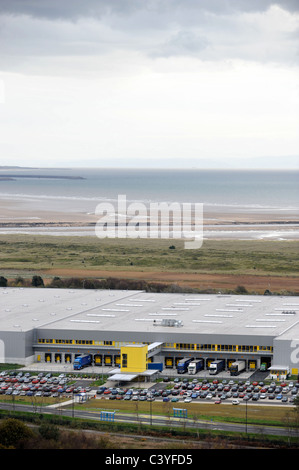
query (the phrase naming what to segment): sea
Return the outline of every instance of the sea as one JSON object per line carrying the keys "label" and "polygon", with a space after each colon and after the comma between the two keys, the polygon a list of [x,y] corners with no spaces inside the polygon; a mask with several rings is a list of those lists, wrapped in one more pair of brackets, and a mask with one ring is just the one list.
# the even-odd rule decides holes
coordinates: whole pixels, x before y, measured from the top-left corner
{"label": "sea", "polygon": [[[21,203],[24,213],[30,211],[32,221],[35,220],[34,211],[51,211],[61,213],[78,213],[93,214],[97,205],[102,202],[110,202],[115,205],[120,195],[125,195],[127,203],[140,202],[148,205],[154,202],[203,204],[205,221],[205,238],[213,238],[276,239],[284,240],[299,239],[299,170],[220,170],[182,169],[58,168],[10,168],[1,167],[0,172],[0,201],[8,202],[11,208]],[[0,212],[0,233],[45,233],[55,235],[94,235],[94,230],[88,227],[78,230],[74,227],[49,229],[49,228],[8,227],[1,224],[1,220],[8,220]],[[235,213],[254,218],[261,222],[252,226],[229,226],[229,219],[233,221]],[[226,214],[225,230],[221,231],[219,223],[219,214]],[[15,216],[15,221],[21,221],[22,215]],[[214,231],[216,222],[219,226]]]}

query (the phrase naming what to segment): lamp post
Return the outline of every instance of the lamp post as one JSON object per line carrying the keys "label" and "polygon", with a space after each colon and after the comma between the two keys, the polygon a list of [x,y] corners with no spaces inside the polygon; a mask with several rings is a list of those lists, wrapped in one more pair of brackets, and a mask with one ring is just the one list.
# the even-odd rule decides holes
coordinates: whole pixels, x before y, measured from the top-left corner
{"label": "lamp post", "polygon": [[72,416],[74,419],[74,407],[75,395],[73,390],[72,395],[73,395],[72,398]]}
{"label": "lamp post", "polygon": [[247,401],[249,400],[246,400],[246,436],[247,434]]}

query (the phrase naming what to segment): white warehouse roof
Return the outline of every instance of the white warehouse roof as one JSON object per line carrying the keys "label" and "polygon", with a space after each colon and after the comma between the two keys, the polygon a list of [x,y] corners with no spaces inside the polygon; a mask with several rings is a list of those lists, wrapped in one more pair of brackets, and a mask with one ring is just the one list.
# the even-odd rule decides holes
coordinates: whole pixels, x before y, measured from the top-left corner
{"label": "white warehouse roof", "polygon": [[[150,293],[141,291],[53,289],[49,288],[0,288],[0,331],[29,331],[36,328],[50,330],[111,331],[179,333],[230,335],[259,335],[275,337],[285,334],[295,334],[299,337],[299,297],[273,296],[190,294]],[[162,326],[162,319],[176,319],[178,326]]]}

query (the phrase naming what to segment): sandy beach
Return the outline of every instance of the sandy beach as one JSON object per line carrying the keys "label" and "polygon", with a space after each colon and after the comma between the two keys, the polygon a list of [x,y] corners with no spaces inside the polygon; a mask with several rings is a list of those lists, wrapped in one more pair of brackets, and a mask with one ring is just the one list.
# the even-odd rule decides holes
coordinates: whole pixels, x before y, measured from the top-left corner
{"label": "sandy beach", "polygon": [[[204,238],[211,238],[240,239],[264,238],[298,240],[299,236],[299,214],[293,210],[275,211],[271,209],[260,208],[242,210],[226,206],[221,209],[208,205],[204,207],[203,222]],[[40,200],[37,205],[32,201],[0,199],[0,233],[4,234],[23,233],[29,233],[53,235],[70,235],[95,236],[95,225],[100,219],[98,215],[81,209],[74,206],[71,211],[66,211],[63,205],[53,204],[42,207]]]}

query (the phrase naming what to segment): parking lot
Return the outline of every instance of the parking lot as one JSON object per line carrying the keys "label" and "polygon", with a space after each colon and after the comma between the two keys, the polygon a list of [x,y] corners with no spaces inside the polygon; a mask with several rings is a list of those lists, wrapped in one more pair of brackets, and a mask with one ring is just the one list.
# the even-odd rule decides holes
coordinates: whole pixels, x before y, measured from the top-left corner
{"label": "parking lot", "polygon": [[3,395],[22,396],[51,397],[58,398],[62,396],[71,396],[75,393],[87,393],[92,391],[91,385],[92,381],[75,380],[75,384],[73,378],[67,377],[66,374],[62,373],[57,376],[53,376],[52,373],[44,373],[42,372],[36,375],[33,375],[29,372],[8,372],[10,373],[1,372],[0,377],[0,394]]}
{"label": "parking lot", "polygon": [[263,404],[292,404],[299,390],[299,383],[287,382],[278,384],[274,382],[266,385],[264,382],[259,382],[246,380],[206,379],[200,380],[183,378],[185,379],[175,378],[175,379],[153,385],[149,388],[144,388],[140,389],[136,388],[114,387],[99,387],[97,391],[97,396],[113,400],[151,401],[158,400],[166,402],[170,401],[183,403],[200,402],[206,402],[218,404],[225,402],[237,405],[251,401]]}
{"label": "parking lot", "polygon": [[[236,378],[212,377],[207,374],[196,378],[184,376],[169,376],[156,383],[139,383],[117,384],[108,381],[103,387],[97,387],[92,379],[84,379],[71,373],[59,372],[37,372],[23,370],[12,372],[0,372],[0,394],[16,396],[34,396],[59,398],[64,397],[71,397],[75,394],[86,393],[99,398],[104,398],[112,400],[152,401],[157,400],[185,403],[202,402],[219,404],[223,402],[227,403],[238,404],[249,402],[258,402],[265,405],[270,404],[291,405],[299,392],[299,383],[290,381],[282,382],[260,381],[244,376]],[[98,378],[102,371],[99,370]]]}

